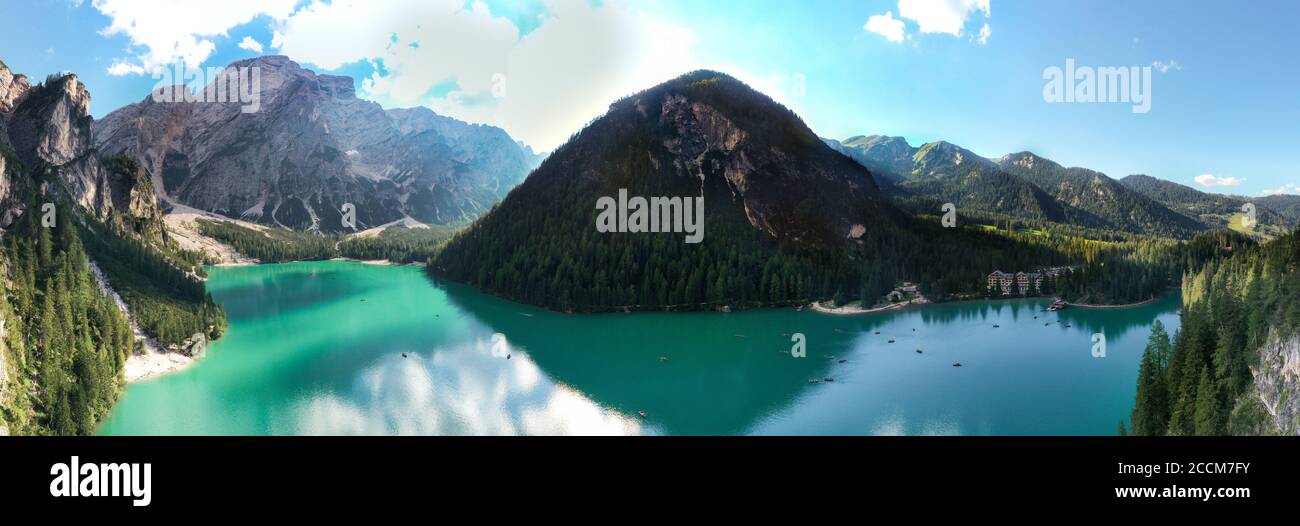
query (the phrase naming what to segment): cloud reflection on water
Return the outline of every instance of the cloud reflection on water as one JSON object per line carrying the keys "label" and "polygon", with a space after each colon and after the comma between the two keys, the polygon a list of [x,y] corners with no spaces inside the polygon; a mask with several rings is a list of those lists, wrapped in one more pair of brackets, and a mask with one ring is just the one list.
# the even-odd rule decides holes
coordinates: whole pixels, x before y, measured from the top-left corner
{"label": "cloud reflection on water", "polygon": [[314,435],[616,435],[657,434],[653,429],[645,429],[640,421],[600,406],[576,390],[550,381],[521,348],[510,348],[510,359],[493,356],[491,338],[479,338],[471,342],[435,349],[429,354],[389,354],[356,374],[350,392],[314,392],[296,404],[292,429],[282,430],[287,433]]}

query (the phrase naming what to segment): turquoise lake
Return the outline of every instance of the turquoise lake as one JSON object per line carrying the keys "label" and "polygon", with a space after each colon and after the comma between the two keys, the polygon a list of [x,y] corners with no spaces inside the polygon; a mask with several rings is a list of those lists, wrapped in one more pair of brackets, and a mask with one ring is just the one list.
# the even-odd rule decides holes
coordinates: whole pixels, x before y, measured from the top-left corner
{"label": "turquoise lake", "polygon": [[[727,313],[659,313],[566,315],[501,300],[459,285],[434,283],[420,269],[331,261],[210,268],[209,291],[226,308],[231,327],[202,360],[184,371],[130,385],[99,433],[107,435],[338,435],[361,434],[553,435],[557,434],[814,435],[1113,435],[1132,407],[1140,356],[1152,323],[1158,319],[1173,333],[1179,325],[1177,294],[1135,308],[1040,312],[1049,302],[1039,299],[961,302],[847,317],[786,308]],[[793,333],[806,336],[806,357],[791,356]],[[1105,335],[1106,356],[1093,357],[1093,334]]]}

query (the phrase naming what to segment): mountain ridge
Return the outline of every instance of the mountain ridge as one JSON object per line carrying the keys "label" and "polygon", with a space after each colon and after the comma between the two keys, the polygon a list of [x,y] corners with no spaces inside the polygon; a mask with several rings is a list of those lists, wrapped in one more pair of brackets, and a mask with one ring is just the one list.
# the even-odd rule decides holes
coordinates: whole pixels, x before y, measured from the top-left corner
{"label": "mountain ridge", "polygon": [[492,206],[537,164],[537,155],[523,149],[501,128],[466,123],[438,115],[424,107],[387,111],[376,103],[357,98],[351,77],[316,74],[284,56],[272,55],[234,62],[228,67],[260,67],[260,110],[252,113],[241,112],[239,103],[171,103],[154,101],[152,96],[114,111],[95,123],[95,143],[103,152],[137,157],[164,199],[225,216],[301,230],[344,231],[341,209],[346,202],[355,206],[357,231],[410,218],[429,224],[465,224]]}
{"label": "mountain ridge", "polygon": [[937,202],[954,202],[958,207],[1028,219],[1044,220],[1087,228],[1188,239],[1196,233],[1226,226],[1226,221],[1215,221],[1189,214],[1173,205],[1100,172],[1080,167],[1067,167],[1027,150],[993,158],[986,158],[946,141],[933,141],[913,148],[904,138],[881,135],[858,135],[843,140],[823,139],[828,144],[891,182],[882,186],[889,195],[905,205],[910,202],[927,210]]}

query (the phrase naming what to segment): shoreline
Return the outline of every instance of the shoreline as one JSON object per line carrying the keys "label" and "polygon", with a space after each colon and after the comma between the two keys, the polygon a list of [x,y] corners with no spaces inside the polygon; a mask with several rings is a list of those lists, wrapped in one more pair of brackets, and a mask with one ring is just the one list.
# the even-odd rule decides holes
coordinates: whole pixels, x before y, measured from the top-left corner
{"label": "shoreline", "polygon": [[126,383],[130,384],[171,374],[185,369],[197,363],[198,359],[173,351],[150,351],[147,346],[145,352],[131,355],[126,361],[123,368]]}
{"label": "shoreline", "polygon": [[[829,307],[819,302],[813,302],[809,305],[814,311],[825,314],[842,316],[875,313],[902,309],[917,306],[933,305],[937,304],[923,297],[911,301],[886,305],[877,307],[865,308],[854,306]],[[1158,296],[1140,302],[1117,305],[1103,305],[1065,302],[1067,307],[1086,309],[1121,309],[1141,307],[1152,304],[1162,299]],[[941,303],[957,303],[973,301],[993,301],[1017,299],[1033,299],[1034,297],[1027,298],[1021,297],[999,297],[995,298],[969,298],[946,301]],[[1048,299],[1045,297],[1036,297],[1040,299]]]}
{"label": "shoreline", "polygon": [[353,258],[339,257],[328,259],[328,261],[337,261],[361,263],[370,265],[393,266],[414,266],[423,267],[427,265],[421,262],[403,263],[394,262],[386,259],[374,260],[365,260]]}
{"label": "shoreline", "polygon": [[897,310],[913,306],[921,306],[933,303],[922,297],[914,300],[910,300],[906,302],[894,303],[877,307],[864,308],[860,306],[852,306],[830,307],[824,305],[820,302],[813,302],[810,307],[816,312],[833,315],[853,315],[874,313],[892,310]]}
{"label": "shoreline", "polygon": [[1154,297],[1147,300],[1135,303],[1116,305],[1106,305],[1086,304],[1065,302],[1066,306],[1089,309],[1118,309],[1138,307],[1154,303],[1160,298]]}
{"label": "shoreline", "polygon": [[412,266],[423,267],[427,265],[421,262],[399,263],[384,259],[378,260],[364,260],[352,258],[338,257],[325,260],[302,260],[288,261],[277,263],[269,263],[258,261],[226,262],[209,265],[211,267],[235,267],[297,263],[321,261],[331,261],[361,263],[361,264],[398,267],[403,266]]}

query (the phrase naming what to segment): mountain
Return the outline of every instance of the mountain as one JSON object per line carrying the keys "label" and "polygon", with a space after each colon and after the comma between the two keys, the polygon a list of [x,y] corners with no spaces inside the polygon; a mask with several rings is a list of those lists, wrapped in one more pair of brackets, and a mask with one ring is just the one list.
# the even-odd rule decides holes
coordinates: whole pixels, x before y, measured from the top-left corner
{"label": "mountain", "polygon": [[[150,182],[124,166],[105,163],[91,143],[90,93],[74,74],[50,76],[38,86],[23,89],[27,82],[14,83],[19,89],[10,92],[10,110],[3,115],[5,136],[0,142],[16,171],[26,172],[26,177],[10,175],[6,187],[39,182],[41,193],[54,192],[69,199],[96,220],[122,219],[137,226],[149,226],[151,235],[159,239],[164,235],[159,221],[162,215],[157,205]],[[14,207],[8,210],[0,226],[8,225],[25,207],[24,199],[11,192],[5,192]],[[26,192],[36,192],[38,188],[28,187]],[[0,73],[0,82],[7,76]]]}
{"label": "mountain", "polygon": [[1032,183],[1048,192],[1067,210],[1068,222],[1091,228],[1125,231],[1167,237],[1187,238],[1206,228],[1194,219],[1174,211],[1159,202],[1133,190],[1100,172],[1078,167],[1067,168],[1030,152],[1018,152],[996,160],[1004,170]]}
{"label": "mountain", "polygon": [[1281,215],[1295,224],[1300,224],[1300,195],[1286,194],[1273,195],[1256,198],[1253,201],[1260,204]]}
{"label": "mountain", "polygon": [[959,208],[979,210],[1044,221],[1066,222],[1068,218],[1065,209],[1041,188],[1008,173],[995,163],[958,146],[942,141],[924,144],[912,157],[912,169],[899,186],[913,193],[931,197],[946,202],[951,202]]}
{"label": "mountain", "polygon": [[873,135],[852,137],[843,141],[827,140],[828,144],[857,161],[891,183],[882,185],[888,195],[903,204],[935,213],[935,203],[952,202],[959,208],[1028,219],[1050,221],[1088,228],[1187,238],[1207,228],[1197,221],[1174,211],[1157,201],[1133,191],[1101,173],[1081,168],[1068,168],[1029,152],[1013,154],[996,159],[988,159],[945,141],[930,142],[914,149],[903,138]]}
{"label": "mountain", "polygon": [[184,353],[196,352],[196,343],[221,336],[225,326],[224,312],[206,294],[198,255],[180,250],[167,238],[152,183],[132,158],[100,155],[91,142],[90,93],[75,74],[51,75],[35,86],[0,62],[0,199],[5,209],[0,218],[0,406],[0,434],[91,434],[120,392],[125,364],[137,349],[148,353],[166,345]]}
{"label": "mountain", "polygon": [[[356,207],[357,231],[409,218],[428,224],[463,224],[491,208],[535,167],[540,159],[496,127],[469,124],[438,115],[425,108],[385,110],[377,104],[356,97],[352,78],[317,74],[280,55],[233,62],[229,68],[257,68],[260,74],[260,98],[258,111],[243,113],[240,103],[203,102],[199,103],[159,102],[151,96],[110,113],[94,126],[96,145],[104,154],[123,154],[139,160],[163,199],[230,217],[303,230],[340,231],[343,204],[351,203]],[[204,88],[204,97],[215,100],[215,81]]]}
{"label": "mountain", "polygon": [[[858,291],[861,261],[854,259],[880,242],[880,232],[899,216],[885,201],[868,170],[827,146],[791,111],[726,74],[698,70],[620,100],[550,156],[495,209],[452,240],[430,265],[432,273],[510,298],[564,310],[601,310],[643,308],[700,308],[705,306],[766,304],[829,296],[839,290]],[[622,189],[628,196],[704,198],[703,241],[687,243],[684,233],[598,232],[596,208],[601,197],[618,198]]]}
{"label": "mountain", "polygon": [[1279,233],[1293,229],[1300,223],[1300,218],[1277,209],[1287,210],[1284,200],[1266,198],[1252,198],[1203,192],[1190,187],[1169,181],[1139,174],[1126,177],[1120,180],[1121,184],[1188,216],[1196,219],[1210,228],[1241,228],[1240,216],[1246,203],[1254,203],[1256,207],[1256,220],[1270,233]]}
{"label": "mountain", "polygon": [[911,173],[914,164],[912,158],[918,149],[910,146],[904,138],[879,135],[856,136],[840,141],[828,139],[826,141],[831,147],[849,156],[872,171],[877,177],[898,180]]}

